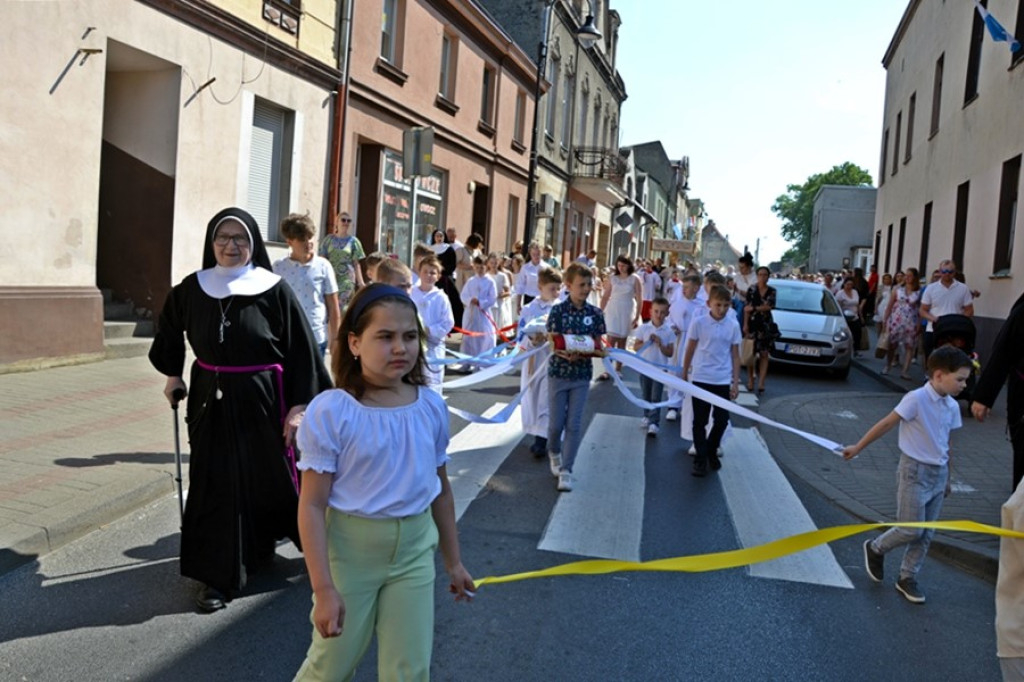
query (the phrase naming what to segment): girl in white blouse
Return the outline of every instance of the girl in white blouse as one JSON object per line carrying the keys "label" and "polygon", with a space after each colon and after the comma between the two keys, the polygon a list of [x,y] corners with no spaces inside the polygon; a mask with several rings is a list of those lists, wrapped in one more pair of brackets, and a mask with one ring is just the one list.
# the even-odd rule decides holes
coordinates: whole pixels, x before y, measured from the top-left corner
{"label": "girl in white blouse", "polygon": [[297,437],[303,455],[298,467],[303,472],[298,514],[299,530],[313,592],[313,640],[296,680],[350,679],[375,633],[378,639],[378,679],[428,679],[433,635],[434,551],[440,546],[452,593],[460,600],[473,597],[474,581],[461,563],[452,493],[447,474],[448,417],[444,399],[424,386],[424,333],[411,298],[402,290],[383,284],[370,284],[355,295],[341,324],[338,355],[331,362],[337,389],[321,393],[308,406]]}

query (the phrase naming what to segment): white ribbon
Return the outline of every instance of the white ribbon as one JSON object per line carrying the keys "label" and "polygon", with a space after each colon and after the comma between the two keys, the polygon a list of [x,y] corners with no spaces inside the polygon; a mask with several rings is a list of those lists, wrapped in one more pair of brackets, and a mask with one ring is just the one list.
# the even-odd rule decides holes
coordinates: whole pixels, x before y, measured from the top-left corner
{"label": "white ribbon", "polygon": [[[630,353],[617,349],[609,349],[608,355],[603,362],[609,363],[612,359],[667,386],[747,419],[792,433],[834,453],[840,453],[843,448],[841,444],[769,419],[737,404],[708,392],[681,378],[652,367],[643,359]],[[655,404],[636,398],[616,376],[616,384],[633,404],[648,409],[665,406],[665,403]],[[609,372],[613,377],[615,372]]]}
{"label": "white ribbon", "polygon": [[[490,417],[485,417],[481,415],[448,405],[448,410],[452,413],[472,423],[493,424],[505,423],[510,419],[514,411],[520,404],[526,392],[521,390],[510,403],[496,414]],[[546,372],[548,362],[551,356],[548,356],[538,367],[536,371],[530,376],[527,382],[527,388],[540,378],[543,372]]]}
{"label": "white ribbon", "polygon": [[543,345],[532,350],[502,359],[491,366],[471,375],[442,384],[444,390],[466,388],[486,381],[503,374],[511,368],[518,365],[544,349]]}

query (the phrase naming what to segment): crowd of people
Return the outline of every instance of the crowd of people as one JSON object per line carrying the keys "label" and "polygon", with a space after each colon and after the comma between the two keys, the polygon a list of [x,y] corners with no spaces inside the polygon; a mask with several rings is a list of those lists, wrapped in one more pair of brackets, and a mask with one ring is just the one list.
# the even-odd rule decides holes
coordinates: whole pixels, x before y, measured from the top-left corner
{"label": "crowd of people", "polygon": [[[640,425],[651,438],[660,434],[661,406],[667,403],[666,421],[680,421],[680,436],[693,442],[692,475],[703,478],[721,468],[720,444],[729,422],[728,402],[737,398],[744,364],[747,389],[764,394],[770,350],[779,333],[771,315],[777,301],[770,271],[745,254],[732,266],[699,267],[617,255],[609,268],[598,267],[593,249],[562,266],[548,245],[519,243],[512,254],[486,251],[483,236],[438,230],[415,248],[412,268],[385,253],[366,253],[343,212],[320,241],[310,217],[290,214],[280,226],[290,254],[271,265],[259,228],[248,212],[232,207],[213,216],[205,233],[203,267],[172,289],[162,312],[149,359],[166,378],[165,395],[172,404],[185,399],[190,446],[189,497],[182,519],[181,572],[201,584],[195,600],[201,611],[218,611],[246,587],[247,577],[273,561],[277,541],[288,538],[304,551],[313,591],[312,642],[297,679],[348,679],[376,634],[381,679],[423,679],[429,670],[433,627],[434,552],[439,548],[455,599],[473,599],[474,581],[461,562],[451,488],[447,476],[448,415],[444,399],[444,360],[455,333],[461,337],[462,369],[471,371],[508,340],[533,353],[521,368],[522,423],[536,458],[546,458],[559,493],[571,492],[595,358],[610,348],[632,352],[659,370],[640,374],[644,410]],[[974,294],[956,279],[956,265],[947,259],[924,289],[914,268],[880,278],[856,270],[837,281],[829,272],[816,279],[833,291],[857,341],[872,317],[889,340],[886,371],[899,361],[906,375],[920,343],[928,357],[932,322],[949,313],[972,315]],[[942,349],[928,365],[928,382],[844,453],[849,458],[897,424],[911,441],[901,462],[901,520],[936,519],[948,481],[948,432],[959,420],[943,416],[968,376],[966,356]],[[897,587],[910,601],[924,601],[915,580],[931,536],[894,530],[864,545],[868,575],[881,581],[884,552],[909,543]],[[690,380],[704,398],[673,389],[664,403],[660,371]],[[975,415],[983,419],[999,384],[990,382]],[[185,338],[197,357],[185,384]],[[610,365],[598,380],[619,379],[623,365]],[[930,482],[927,490],[902,488],[925,474]],[[933,393],[946,402],[925,401]]]}

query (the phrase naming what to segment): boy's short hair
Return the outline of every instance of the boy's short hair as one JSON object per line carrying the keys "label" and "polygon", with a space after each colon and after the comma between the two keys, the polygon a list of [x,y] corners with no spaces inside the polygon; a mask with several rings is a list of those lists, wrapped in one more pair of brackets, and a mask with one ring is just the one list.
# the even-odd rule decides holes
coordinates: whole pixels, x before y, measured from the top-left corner
{"label": "boy's short hair", "polygon": [[438,257],[432,253],[431,254],[424,256],[420,261],[417,268],[418,271],[422,270],[425,266],[429,266],[435,268],[440,272],[443,273],[444,269]]}
{"label": "boy's short hair", "polygon": [[959,369],[972,367],[973,363],[971,359],[964,351],[951,345],[944,345],[932,351],[927,360],[927,372],[929,377],[933,376],[936,371],[941,371],[951,373],[958,371]]}
{"label": "boy's short hair", "polygon": [[382,283],[391,284],[395,281],[400,281],[403,275],[411,281],[411,271],[407,265],[395,258],[387,257],[379,263],[376,273],[376,281]]}
{"label": "boy's short hair", "polygon": [[682,282],[685,283],[693,284],[699,287],[701,284],[701,276],[691,273],[686,275],[682,278]]}
{"label": "boy's short hair", "polygon": [[711,270],[704,275],[704,282],[714,285],[725,285],[726,281],[725,277],[719,271]]}
{"label": "boy's short hair", "polygon": [[713,284],[708,293],[708,301],[720,301],[731,302],[732,294],[724,284]]}
{"label": "boy's short hair", "polygon": [[474,256],[472,259],[472,264],[475,265],[486,265],[486,261],[483,257],[478,255],[479,256]]}
{"label": "boy's short hair", "polygon": [[434,254],[433,250],[426,244],[422,242],[417,242],[414,246],[414,253],[413,251],[414,258],[421,258],[430,255]]}
{"label": "boy's short hair", "polygon": [[563,278],[561,274],[556,270],[552,268],[546,268],[539,271],[538,275],[538,284],[542,286],[550,284],[562,284]]}
{"label": "boy's short hair", "polygon": [[389,258],[386,253],[379,251],[374,251],[367,255],[364,260],[366,267],[376,266],[383,261]]}
{"label": "boy's short hair", "polygon": [[666,307],[670,305],[669,301],[664,296],[658,296],[651,301],[652,305],[662,305],[666,306]]}
{"label": "boy's short hair", "polygon": [[307,240],[313,237],[316,232],[316,227],[309,214],[303,214],[291,213],[282,220],[279,230],[282,236],[287,240]]}
{"label": "boy's short hair", "polygon": [[582,263],[574,261],[564,270],[563,279],[566,284],[572,284],[577,278],[584,277],[592,280],[594,276],[593,272],[589,267]]}

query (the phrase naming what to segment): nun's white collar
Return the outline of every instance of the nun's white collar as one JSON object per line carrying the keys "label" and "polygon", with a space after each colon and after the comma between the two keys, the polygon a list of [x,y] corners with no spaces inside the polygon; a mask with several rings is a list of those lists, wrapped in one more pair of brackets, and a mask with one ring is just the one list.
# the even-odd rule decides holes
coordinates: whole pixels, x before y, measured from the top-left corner
{"label": "nun's white collar", "polygon": [[223,299],[230,296],[239,295],[251,296],[263,293],[271,288],[281,280],[280,276],[264,268],[248,264],[231,268],[218,265],[198,272],[197,275],[200,286],[205,293],[215,299]]}

